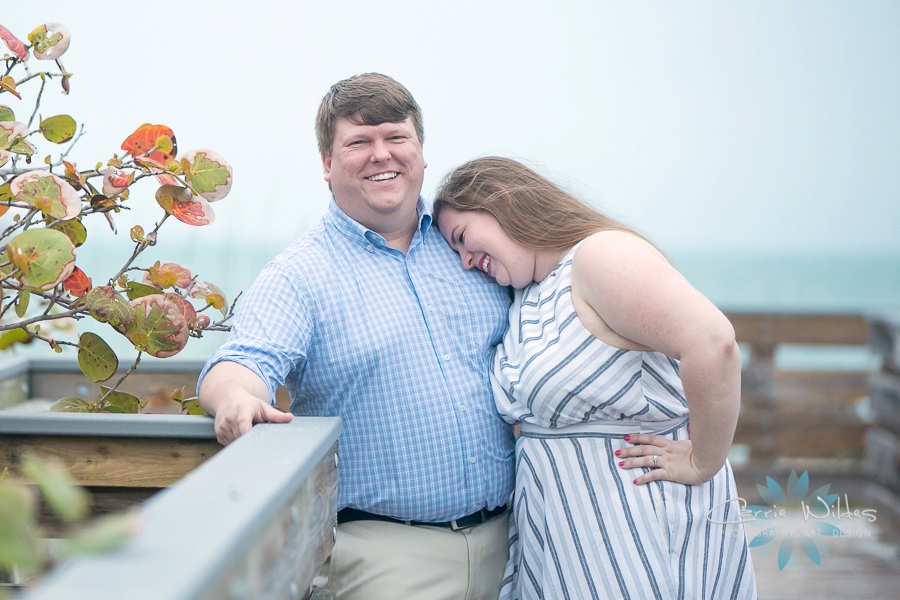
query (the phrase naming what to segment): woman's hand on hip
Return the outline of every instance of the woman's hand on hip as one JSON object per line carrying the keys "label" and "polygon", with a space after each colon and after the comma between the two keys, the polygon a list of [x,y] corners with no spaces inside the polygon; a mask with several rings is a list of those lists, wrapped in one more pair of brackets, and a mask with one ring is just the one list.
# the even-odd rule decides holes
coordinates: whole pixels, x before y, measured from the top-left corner
{"label": "woman's hand on hip", "polygon": [[658,480],[665,480],[690,485],[698,485],[709,481],[715,473],[704,474],[695,466],[692,441],[688,440],[671,440],[661,436],[646,434],[632,434],[625,437],[625,441],[635,445],[615,451],[619,467],[625,469],[651,468],[651,470],[636,477],[632,482],[639,485]]}

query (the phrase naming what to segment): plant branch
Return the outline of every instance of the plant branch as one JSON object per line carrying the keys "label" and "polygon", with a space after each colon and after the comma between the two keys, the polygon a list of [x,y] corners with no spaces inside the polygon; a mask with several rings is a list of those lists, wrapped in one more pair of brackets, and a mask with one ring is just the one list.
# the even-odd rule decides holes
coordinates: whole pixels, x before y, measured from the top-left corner
{"label": "plant branch", "polygon": [[42,77],[42,83],[36,99],[34,109],[32,114],[26,126],[30,129],[33,121],[39,109],[42,95],[46,85],[47,79]]}
{"label": "plant branch", "polygon": [[[109,280],[111,286],[129,269],[140,253],[144,251],[150,244],[146,241],[144,242],[136,243],[135,250],[130,258],[114,277]],[[150,233],[157,233],[163,224],[170,215],[166,212],[163,217],[153,230]]]}
{"label": "plant branch", "polygon": [[139,350],[135,361],[122,377],[97,401],[97,405],[102,407],[103,402],[113,393],[116,391],[118,387],[140,364],[142,351]]}
{"label": "plant branch", "polygon": [[0,331],[5,331],[19,328],[23,328],[33,323],[44,321],[56,320],[69,317],[73,317],[86,309],[74,309],[67,311],[50,315],[43,315],[8,324],[0,324]]}

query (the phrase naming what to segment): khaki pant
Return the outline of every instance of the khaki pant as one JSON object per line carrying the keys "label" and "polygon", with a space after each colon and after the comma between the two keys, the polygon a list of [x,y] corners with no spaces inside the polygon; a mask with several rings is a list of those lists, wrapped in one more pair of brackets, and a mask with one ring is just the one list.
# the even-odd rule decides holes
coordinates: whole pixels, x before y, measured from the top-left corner
{"label": "khaki pant", "polygon": [[404,525],[378,521],[353,521],[338,525],[336,542],[332,553],[332,584],[337,600],[496,600],[508,555],[508,512],[475,527],[455,532],[446,528]]}

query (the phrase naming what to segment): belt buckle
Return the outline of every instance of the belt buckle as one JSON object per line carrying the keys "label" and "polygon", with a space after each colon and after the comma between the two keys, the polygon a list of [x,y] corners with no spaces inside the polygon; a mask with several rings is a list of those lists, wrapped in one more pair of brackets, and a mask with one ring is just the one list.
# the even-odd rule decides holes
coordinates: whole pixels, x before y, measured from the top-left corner
{"label": "belt buckle", "polygon": [[461,525],[455,520],[450,521],[450,527],[452,531],[459,531],[471,528],[477,525],[482,524],[486,521],[485,516],[485,509],[480,509],[477,513],[473,513],[459,520],[472,518],[476,517],[480,517],[481,520],[473,519],[473,522]]}

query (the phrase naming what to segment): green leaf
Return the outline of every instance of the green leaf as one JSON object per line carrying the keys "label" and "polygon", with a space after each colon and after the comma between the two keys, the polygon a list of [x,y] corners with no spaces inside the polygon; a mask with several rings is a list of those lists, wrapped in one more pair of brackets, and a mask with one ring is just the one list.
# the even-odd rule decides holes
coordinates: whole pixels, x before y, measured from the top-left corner
{"label": "green leaf", "polygon": [[124,328],[124,334],[134,345],[143,347],[146,352],[152,356],[159,358],[165,358],[176,354],[181,351],[187,342],[189,331],[186,320],[179,307],[163,295],[157,294],[140,298],[131,302],[135,312],[135,319]]}
{"label": "green leaf", "polygon": [[8,349],[17,343],[27,344],[32,342],[34,338],[32,338],[23,328],[18,328],[3,332],[0,336],[0,351]]}
{"label": "green leaf", "polygon": [[124,326],[134,320],[135,312],[131,305],[119,294],[112,288],[108,286],[99,286],[92,289],[84,298],[84,302],[90,313],[96,320],[109,324],[114,327]]}
{"label": "green leaf", "polygon": [[0,482],[0,565],[7,571],[11,571],[14,566],[25,569],[34,569],[40,566],[41,561],[37,551],[36,500],[27,487],[8,481]]}
{"label": "green leaf", "polygon": [[67,235],[76,248],[80,246],[86,241],[87,233],[85,226],[77,219],[69,219],[71,220],[61,221],[50,227]]}
{"label": "green leaf", "polygon": [[116,372],[119,362],[114,352],[106,342],[99,336],[90,332],[84,332],[79,339],[77,358],[79,366],[84,374],[94,382],[106,381]]}
{"label": "green leaf", "polygon": [[68,115],[58,115],[42,120],[40,124],[40,130],[43,136],[49,141],[58,144],[67,142],[73,138],[77,130],[77,125],[74,119]]}
{"label": "green leaf", "polygon": [[44,228],[27,230],[14,237],[6,246],[9,258],[21,271],[17,278],[25,287],[42,291],[49,290],[69,276],[74,268],[75,250],[68,236],[58,231]]}
{"label": "green leaf", "polygon": [[0,105],[0,122],[15,121],[15,116],[13,110],[9,107],[4,105]]}
{"label": "green leaf", "polygon": [[58,516],[67,521],[85,518],[89,514],[90,496],[86,491],[77,485],[75,481],[64,467],[58,464],[47,463],[32,455],[25,455],[21,467],[21,472],[40,487],[42,494],[50,507]]}
{"label": "green leaf", "polygon": [[208,201],[212,202],[223,198],[231,189],[232,169],[224,159],[214,152],[207,150],[194,150],[185,154],[182,165],[188,167],[185,171],[186,180],[192,186],[194,190]]}
{"label": "green leaf", "polygon": [[21,290],[18,295],[15,306],[15,311],[16,315],[20,318],[24,317],[28,307],[31,293],[26,290]]}
{"label": "green leaf", "polygon": [[143,297],[156,294],[163,294],[163,291],[155,287],[146,285],[136,282],[128,282],[126,294],[130,301]]}
{"label": "green leaf", "polygon": [[24,175],[19,176],[11,182],[11,189],[16,200],[38,209],[47,217],[66,220],[74,218],[80,214],[82,201],[76,190],[66,180],[46,171],[33,171]]}
{"label": "green leaf", "polygon": [[137,532],[139,522],[137,515],[132,513],[107,515],[94,521],[86,528],[67,539],[63,540],[59,548],[59,554],[66,558],[79,555],[106,552],[118,548]]}
{"label": "green leaf", "polygon": [[[114,413],[120,413],[137,414],[141,407],[141,403],[140,399],[131,394],[117,390],[111,393],[106,399],[101,409],[107,412]],[[101,397],[111,389],[101,385]]]}
{"label": "green leaf", "polygon": [[207,415],[203,409],[200,405],[198,399],[191,399],[184,402],[182,410],[185,411],[189,415]]}
{"label": "green leaf", "polygon": [[77,397],[65,397],[55,402],[50,408],[50,412],[66,412],[87,413],[92,412],[89,403]]}

